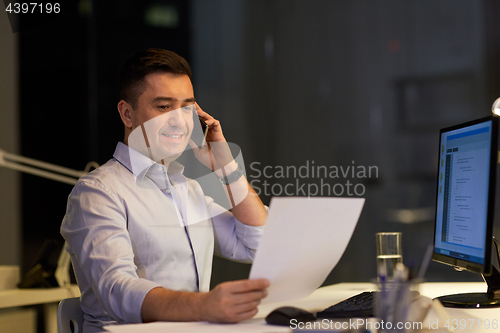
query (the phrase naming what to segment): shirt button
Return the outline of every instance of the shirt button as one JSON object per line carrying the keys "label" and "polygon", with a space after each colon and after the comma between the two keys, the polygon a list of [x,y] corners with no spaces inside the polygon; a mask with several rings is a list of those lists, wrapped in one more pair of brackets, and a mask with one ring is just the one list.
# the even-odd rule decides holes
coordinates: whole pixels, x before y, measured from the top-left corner
{"label": "shirt button", "polygon": [[166,193],[170,193],[171,191],[168,189],[165,190]]}
{"label": "shirt button", "polygon": [[158,167],[158,171],[162,171],[162,168],[160,167]]}

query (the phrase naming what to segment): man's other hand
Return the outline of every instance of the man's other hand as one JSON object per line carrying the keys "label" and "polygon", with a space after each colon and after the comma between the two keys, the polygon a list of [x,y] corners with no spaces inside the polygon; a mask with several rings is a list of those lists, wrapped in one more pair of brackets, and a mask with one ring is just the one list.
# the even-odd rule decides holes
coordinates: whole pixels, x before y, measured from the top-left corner
{"label": "man's other hand", "polygon": [[257,279],[253,280],[241,280],[221,283],[212,290],[204,295],[202,302],[202,317],[209,322],[229,323],[233,323],[249,319],[256,315],[258,311],[257,307],[262,299],[267,296],[267,289],[269,286],[269,281],[266,279]]}

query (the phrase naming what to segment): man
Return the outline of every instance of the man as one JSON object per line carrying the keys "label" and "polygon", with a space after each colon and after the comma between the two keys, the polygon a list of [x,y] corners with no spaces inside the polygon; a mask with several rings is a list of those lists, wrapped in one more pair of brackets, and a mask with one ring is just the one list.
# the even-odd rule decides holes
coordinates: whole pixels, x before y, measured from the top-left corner
{"label": "man", "polygon": [[[82,296],[81,303],[85,316],[84,332],[99,332],[105,324],[159,321],[191,321],[236,322],[250,318],[256,314],[259,301],[266,296],[269,283],[266,279],[225,282],[209,291],[212,257],[214,253],[239,261],[252,262],[267,214],[266,209],[247,181],[240,166],[234,161],[223,134],[220,122],[201,109],[195,102],[189,65],[183,58],[172,52],[159,49],[150,49],[138,53],[125,63],[120,74],[120,100],[117,108],[125,127],[124,143],[118,143],[113,159],[79,180],[69,196],[67,210],[60,230],[67,243]],[[204,195],[198,182],[183,177],[183,168],[176,160],[189,144],[201,163],[213,169],[223,184],[233,206],[230,213]],[[192,111],[208,124],[207,145],[200,147],[191,140],[194,124]]]}

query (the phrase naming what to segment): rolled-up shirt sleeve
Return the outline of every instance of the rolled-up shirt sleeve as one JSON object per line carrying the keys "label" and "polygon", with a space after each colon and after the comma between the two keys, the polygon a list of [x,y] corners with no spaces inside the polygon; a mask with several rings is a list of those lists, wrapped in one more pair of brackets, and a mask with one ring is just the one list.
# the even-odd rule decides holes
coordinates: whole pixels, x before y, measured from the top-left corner
{"label": "rolled-up shirt sleeve", "polygon": [[221,206],[214,202],[212,198],[207,197],[206,201],[214,224],[214,233],[215,239],[214,250],[215,254],[238,262],[249,263],[253,262],[258,245],[265,226],[250,226],[243,223],[236,219],[232,213]]}
{"label": "rolled-up shirt sleeve", "polygon": [[[137,268],[134,262],[134,255],[130,237],[127,228],[127,210],[123,201],[114,193],[98,182],[80,181],[74,188],[68,199],[67,212],[61,227],[61,233],[68,244],[68,250],[71,256],[79,284],[89,286],[95,294],[100,304],[110,317],[119,322],[142,322],[141,311],[142,302],[149,291],[159,285],[151,281],[139,277],[136,272]],[[82,298],[85,297],[85,290],[82,290]]]}

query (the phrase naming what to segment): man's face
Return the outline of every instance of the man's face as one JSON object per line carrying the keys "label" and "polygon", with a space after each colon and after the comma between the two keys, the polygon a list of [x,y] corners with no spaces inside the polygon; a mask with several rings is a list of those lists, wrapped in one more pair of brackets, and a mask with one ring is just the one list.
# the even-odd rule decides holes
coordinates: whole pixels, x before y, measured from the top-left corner
{"label": "man's face", "polygon": [[182,153],[189,142],[193,128],[193,114],[195,99],[192,85],[188,76],[169,73],[154,73],[145,76],[146,89],[138,99],[137,107],[131,113],[132,133],[129,137],[129,145],[133,148],[134,144],[131,139],[139,137],[144,138],[150,149],[150,158],[160,163],[162,159],[168,162],[174,160]]}

